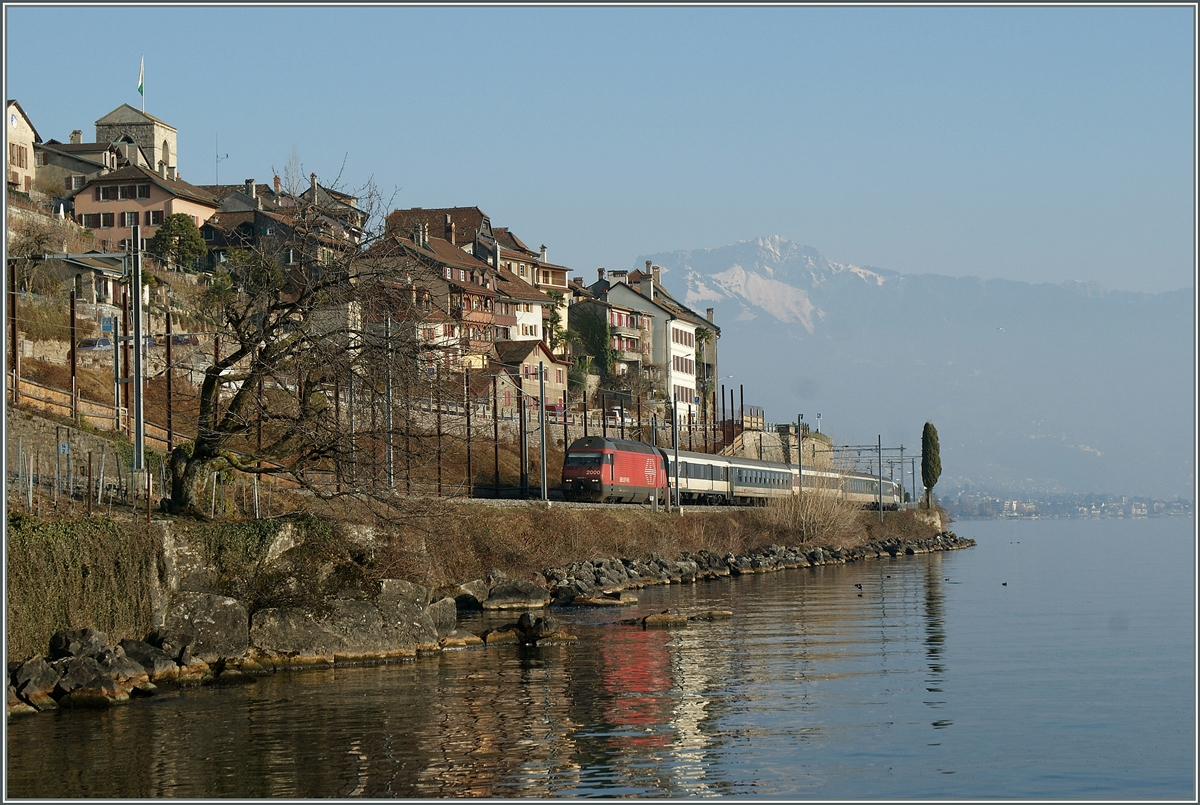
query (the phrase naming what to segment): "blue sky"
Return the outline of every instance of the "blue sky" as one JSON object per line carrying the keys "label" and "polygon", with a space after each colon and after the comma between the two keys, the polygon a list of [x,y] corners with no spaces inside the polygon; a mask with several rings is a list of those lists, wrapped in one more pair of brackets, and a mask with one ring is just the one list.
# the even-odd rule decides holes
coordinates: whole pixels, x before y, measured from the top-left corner
{"label": "blue sky", "polygon": [[[195,184],[271,179],[296,152],[304,170],[352,191],[371,178],[395,207],[477,206],[577,275],[592,277],[596,267],[633,268],[640,254],[721,246],[774,233],[816,248],[831,259],[898,271],[1048,282],[1095,279],[1108,288],[1156,292],[1195,285],[1195,21],[1192,7],[1126,8],[785,8],[31,7],[6,6],[6,97],[18,99],[43,137],[66,141],[72,128],[94,138],[94,121],[124,102],[138,107],[138,62],[146,56],[146,110],[177,127],[180,174]],[[90,41],[78,59],[61,46],[67,41]]]}

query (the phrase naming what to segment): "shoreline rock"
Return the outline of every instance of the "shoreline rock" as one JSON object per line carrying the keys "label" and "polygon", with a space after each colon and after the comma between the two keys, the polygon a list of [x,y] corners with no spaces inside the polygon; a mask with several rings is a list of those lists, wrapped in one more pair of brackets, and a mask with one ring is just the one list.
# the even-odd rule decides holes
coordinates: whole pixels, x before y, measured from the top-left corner
{"label": "shoreline rock", "polygon": [[[257,676],[284,671],[404,662],[446,650],[465,650],[508,644],[542,647],[576,642],[553,614],[535,614],[550,607],[619,607],[637,604],[638,597],[626,591],[652,585],[688,583],[750,574],[961,549],[977,544],[947,531],[918,541],[883,540],[848,549],[771,545],[744,557],[704,550],[672,559],[658,554],[637,558],[600,558],[543,570],[536,581],[492,571],[486,577],[434,590],[398,578],[381,580],[374,597],[328,598],[317,610],[303,607],[265,608],[249,614],[240,600],[212,594],[180,591],[173,596],[162,624],[140,640],[123,639],[110,647],[105,633],[92,629],[65,630],[50,637],[47,654],[9,665],[8,717],[64,707],[111,707],[127,703],[131,697],[154,696],[162,685],[176,686],[252,684]],[[734,613],[722,610],[688,615],[670,610],[620,622],[645,629],[678,628],[694,622],[731,618]],[[522,610],[518,621],[477,634],[457,627],[461,612]]]}

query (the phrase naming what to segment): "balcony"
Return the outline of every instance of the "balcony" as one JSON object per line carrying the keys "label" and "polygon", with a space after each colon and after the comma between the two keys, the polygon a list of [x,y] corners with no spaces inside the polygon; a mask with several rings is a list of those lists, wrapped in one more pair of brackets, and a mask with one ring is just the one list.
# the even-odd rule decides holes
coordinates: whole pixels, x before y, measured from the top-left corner
{"label": "balcony", "polygon": [[[460,308],[451,310],[453,318],[466,323],[482,324],[490,326],[494,322],[496,318],[491,310],[481,310],[465,309]],[[515,324],[515,316],[513,320]]]}

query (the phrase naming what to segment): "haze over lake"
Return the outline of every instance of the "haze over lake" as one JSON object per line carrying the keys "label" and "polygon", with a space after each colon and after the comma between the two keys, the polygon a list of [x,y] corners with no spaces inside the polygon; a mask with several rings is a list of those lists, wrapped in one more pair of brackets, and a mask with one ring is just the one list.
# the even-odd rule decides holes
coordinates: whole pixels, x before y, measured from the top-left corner
{"label": "haze over lake", "polygon": [[1153,294],[1106,290],[1097,283],[1032,284],[1010,280],[900,273],[832,261],[813,248],[774,235],[719,248],[654,254],[638,258],[661,266],[664,285],[698,312],[713,306],[720,331],[719,374],[734,376],[721,382],[746,385],[746,403],[765,406],[770,422],[794,421],[800,412],[811,425],[821,412],[823,429],[839,443],[905,445],[919,451],[922,423],[932,421],[938,429],[944,474],[939,488],[971,487],[999,491],[1106,492],[1162,498],[1192,497],[1195,393],[1193,288]]}

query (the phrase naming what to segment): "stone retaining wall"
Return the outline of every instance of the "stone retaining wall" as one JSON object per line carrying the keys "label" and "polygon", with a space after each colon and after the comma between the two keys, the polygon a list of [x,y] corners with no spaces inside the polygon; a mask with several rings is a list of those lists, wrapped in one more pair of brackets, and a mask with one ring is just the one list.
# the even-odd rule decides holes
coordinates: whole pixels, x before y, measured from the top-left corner
{"label": "stone retaining wall", "polygon": [[[693,583],[698,580],[956,549],[976,544],[948,532],[914,542],[887,540],[845,550],[774,545],[744,556],[703,551],[672,559],[655,553],[647,557],[600,558],[545,570],[531,578],[512,578],[496,571],[485,577],[438,590],[398,579],[385,579],[373,588],[347,586],[317,603],[274,606],[249,612],[246,603],[213,591],[213,575],[196,549],[168,522],[158,523],[163,556],[153,596],[153,627],[143,640],[124,639],[110,646],[105,635],[90,628],[54,634],[46,654],[9,667],[8,715],[65,707],[107,707],[156,693],[159,685],[250,682],[254,675],[290,669],[402,661],[438,651],[509,642],[540,644],[573,640],[551,615],[534,616],[549,606],[626,605],[637,600],[625,591],[656,584]],[[457,618],[460,612],[482,609],[522,612],[516,623],[478,635],[458,629]],[[264,555],[265,566],[286,573],[290,554],[303,548],[303,535],[288,524],[277,533]],[[670,628],[688,625],[689,616],[667,612],[660,619],[639,621],[642,628]],[[726,617],[731,613],[709,613],[690,620]]]}

